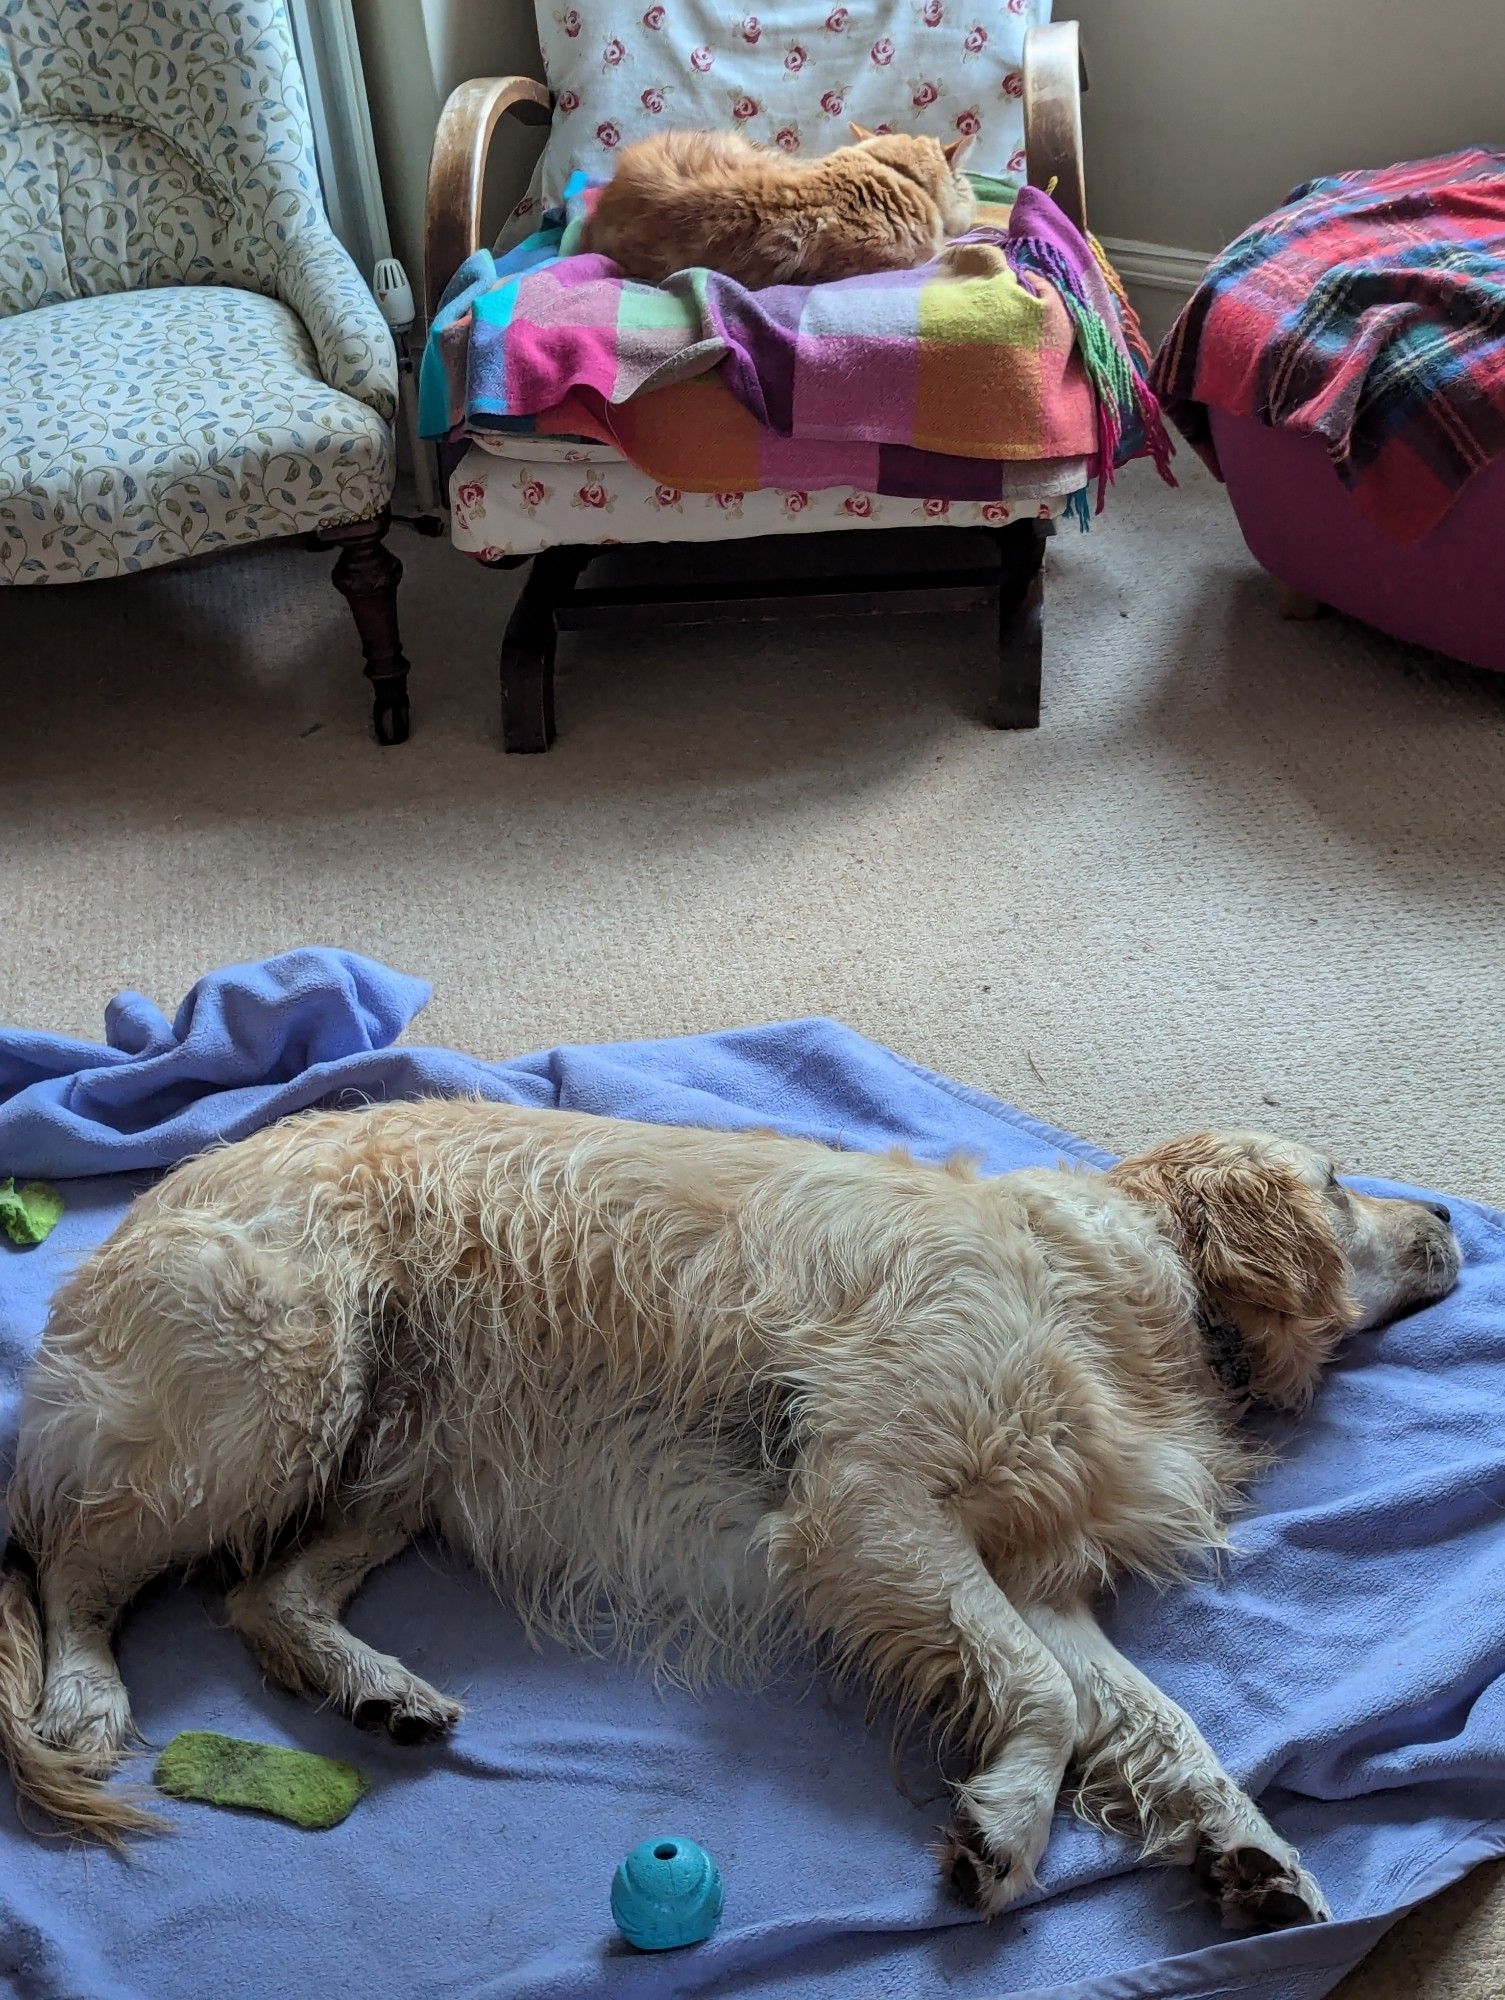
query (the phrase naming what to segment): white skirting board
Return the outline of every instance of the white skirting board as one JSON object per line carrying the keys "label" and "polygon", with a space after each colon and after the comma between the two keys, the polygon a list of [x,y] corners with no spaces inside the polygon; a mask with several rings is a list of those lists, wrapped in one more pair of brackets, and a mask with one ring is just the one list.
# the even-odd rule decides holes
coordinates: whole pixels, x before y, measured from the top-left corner
{"label": "white skirting board", "polygon": [[1104,237],[1102,247],[1127,288],[1147,339],[1153,347],[1158,344],[1205,272],[1212,254],[1124,238]]}
{"label": "white skirting board", "polygon": [[1212,259],[1212,253],[1194,251],[1130,239],[1103,238],[1103,246],[1111,262],[1127,284],[1179,294],[1184,300],[1200,281]]}

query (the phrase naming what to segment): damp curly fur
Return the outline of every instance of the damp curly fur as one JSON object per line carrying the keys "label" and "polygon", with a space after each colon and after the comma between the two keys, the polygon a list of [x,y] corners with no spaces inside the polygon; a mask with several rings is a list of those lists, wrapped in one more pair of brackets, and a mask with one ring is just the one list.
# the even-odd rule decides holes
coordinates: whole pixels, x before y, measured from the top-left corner
{"label": "damp curly fur", "polygon": [[1107,1644],[1086,1603],[1124,1571],[1168,1579],[1217,1552],[1255,1456],[1200,1348],[1199,1311],[1236,1323],[1257,1396],[1298,1409],[1345,1332],[1451,1284],[1458,1257],[1447,1223],[1410,1202],[1364,1202],[1340,1189],[1317,1154],[1271,1139],[1201,1135],[1145,1154],[1110,1173],[1028,1171],[995,1178],[757,1134],[676,1130],[457,1099],[305,1115],[178,1168],[147,1194],[58,1295],[26,1393],[11,1511],[17,1539],[37,1564],[37,1596],[14,1574],[0,1596],[0,1734],[19,1790],[70,1827],[120,1839],[137,1811],[96,1781],[115,1762],[131,1721],[109,1640],[117,1610],[150,1575],[228,1552],[245,1572],[227,1607],[270,1676],[409,1741],[452,1727],[459,1706],[350,1634],[340,1613],[368,1571],[432,1528],[481,1567],[537,1639],[640,1654],[671,1679],[762,1678],[799,1656],[861,1685],[904,1737],[924,1730],[962,1769],[953,1870],[990,1914],[1032,1881],[1069,1760],[1083,1769],[1082,1807],[1166,1853],[1193,1845],[1230,1921],[1324,1906],[1292,1852],[1225,1775],[1189,1720]]}

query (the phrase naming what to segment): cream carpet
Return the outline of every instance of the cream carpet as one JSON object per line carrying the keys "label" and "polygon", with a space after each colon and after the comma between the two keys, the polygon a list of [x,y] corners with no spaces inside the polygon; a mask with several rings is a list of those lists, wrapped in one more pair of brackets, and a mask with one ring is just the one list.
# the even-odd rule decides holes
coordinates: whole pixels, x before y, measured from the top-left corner
{"label": "cream carpet", "polygon": [[[496,743],[494,648],[515,585],[397,527],[416,722],[410,745],[383,753],[369,739],[353,634],[320,554],[260,550],[116,584],[6,592],[0,608],[9,708],[0,756],[0,1019],[96,1035],[106,997],[129,984],[171,1007],[203,969],[307,942],[342,943],[429,978],[436,992],[419,1034],[493,1056],[555,1041],[666,1034],[820,1012],[1113,1148],[1205,1123],[1258,1124],[1328,1144],[1344,1162],[1505,1203],[1500,1080],[1505,1052],[1505,687],[1343,624],[1283,625],[1212,481],[1188,466],[1178,495],[1135,468],[1109,521],[1051,550],[1045,726],[1036,734],[996,735],[975,721],[990,642],[985,620],[814,623],[563,642],[558,746],[544,759],[502,758]],[[1344,1993],[1443,2000],[1505,1992],[1505,1894],[1484,1871],[1395,1932]]]}

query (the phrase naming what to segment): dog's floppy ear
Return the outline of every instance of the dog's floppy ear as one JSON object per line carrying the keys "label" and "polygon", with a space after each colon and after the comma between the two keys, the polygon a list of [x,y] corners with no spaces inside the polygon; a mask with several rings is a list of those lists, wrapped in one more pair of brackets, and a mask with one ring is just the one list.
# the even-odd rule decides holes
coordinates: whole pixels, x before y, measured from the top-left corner
{"label": "dog's floppy ear", "polygon": [[1135,1197],[1155,1203],[1166,1213],[1172,1237],[1204,1300],[1253,1309],[1265,1324],[1258,1343],[1262,1394],[1274,1402],[1301,1401],[1333,1343],[1354,1317],[1345,1261],[1320,1194],[1293,1172],[1213,1133],[1170,1143],[1121,1164],[1110,1177]]}
{"label": "dog's floppy ear", "polygon": [[1197,1211],[1200,1253],[1206,1287],[1288,1317],[1328,1321],[1343,1318],[1346,1301],[1346,1267],[1319,1195],[1294,1176],[1273,1175],[1249,1161],[1219,1163],[1203,1174],[1185,1176],[1185,1191]]}

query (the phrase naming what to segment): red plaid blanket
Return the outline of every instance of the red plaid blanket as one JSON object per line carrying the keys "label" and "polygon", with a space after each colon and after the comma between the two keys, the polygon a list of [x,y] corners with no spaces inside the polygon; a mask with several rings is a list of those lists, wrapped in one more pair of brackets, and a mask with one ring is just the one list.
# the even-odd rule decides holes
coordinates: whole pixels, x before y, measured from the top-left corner
{"label": "red plaid blanket", "polygon": [[1505,450],[1505,150],[1477,148],[1431,160],[1316,180],[1296,190],[1283,207],[1248,230],[1217,258],[1159,351],[1151,379],[1162,404],[1200,456],[1217,472],[1207,419],[1208,406],[1322,440],[1361,512],[1401,543],[1417,542],[1440,521],[1472,473]]}

